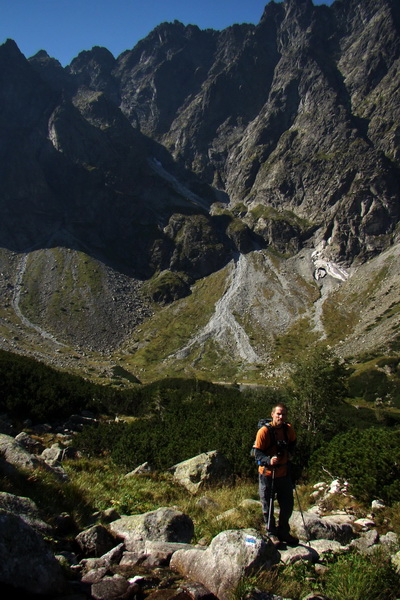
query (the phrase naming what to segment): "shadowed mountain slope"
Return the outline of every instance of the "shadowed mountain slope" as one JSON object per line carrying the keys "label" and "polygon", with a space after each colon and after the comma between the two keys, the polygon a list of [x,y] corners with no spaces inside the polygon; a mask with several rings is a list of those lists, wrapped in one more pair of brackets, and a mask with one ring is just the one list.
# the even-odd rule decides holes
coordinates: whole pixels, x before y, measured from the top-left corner
{"label": "shadowed mountain slope", "polygon": [[[104,47],[81,52],[65,69],[44,51],[26,60],[12,40],[0,47],[0,227],[3,346],[71,366],[71,349],[98,371],[118,358],[130,368],[162,376],[163,372],[204,374],[256,377],[281,367],[303,348],[322,339],[334,345],[343,356],[363,351],[394,351],[398,324],[398,275],[394,265],[399,241],[400,8],[395,0],[337,0],[330,6],[314,6],[311,0],[269,2],[258,25],[236,24],[223,31],[203,30],[177,22],[161,24],[136,46],[116,58]],[[374,276],[382,284],[371,296]]]}

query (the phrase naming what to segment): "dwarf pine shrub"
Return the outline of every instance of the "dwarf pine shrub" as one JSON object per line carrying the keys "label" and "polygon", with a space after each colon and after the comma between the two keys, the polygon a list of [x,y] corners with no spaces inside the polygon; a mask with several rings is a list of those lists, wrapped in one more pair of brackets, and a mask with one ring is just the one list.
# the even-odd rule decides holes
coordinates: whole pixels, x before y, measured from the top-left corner
{"label": "dwarf pine shrub", "polygon": [[337,435],[329,442],[325,444],[313,454],[310,460],[310,474],[312,478],[318,479],[328,472],[335,477],[339,477],[348,481],[350,492],[359,499],[369,502],[374,498],[380,498],[386,502],[391,503],[400,500],[400,429],[393,429],[373,427],[365,430],[353,429]]}
{"label": "dwarf pine shrub", "polygon": [[239,476],[254,475],[256,471],[254,460],[250,456],[250,450],[254,441],[260,417],[269,416],[272,406],[277,399],[275,390],[265,390],[264,397],[256,399],[248,396],[243,396],[238,389],[192,381],[191,384],[182,382],[182,387],[177,387],[174,381],[170,381],[169,386],[164,382],[147,390],[147,402],[141,402],[141,417],[129,423],[104,423],[97,427],[85,430],[76,438],[76,442],[83,451],[92,456],[107,454],[118,464],[130,470],[146,461],[159,470],[164,470],[179,462],[204,452],[215,450],[219,450],[230,460],[235,474]]}
{"label": "dwarf pine shrub", "polygon": [[18,418],[38,420],[45,420],[63,418],[85,409],[95,410],[110,403],[115,391],[87,381],[78,376],[62,372],[33,359],[0,350],[0,411],[6,412],[12,416]]}

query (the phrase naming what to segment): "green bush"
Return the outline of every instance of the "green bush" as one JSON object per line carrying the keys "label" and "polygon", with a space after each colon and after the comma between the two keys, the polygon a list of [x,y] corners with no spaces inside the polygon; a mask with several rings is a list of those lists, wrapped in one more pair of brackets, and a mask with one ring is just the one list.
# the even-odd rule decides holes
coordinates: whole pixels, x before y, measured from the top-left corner
{"label": "green bush", "polygon": [[147,460],[156,468],[162,470],[200,453],[219,449],[231,462],[237,476],[256,476],[256,467],[250,453],[257,429],[257,424],[260,418],[269,416],[272,406],[276,400],[276,392],[268,389],[262,398],[255,398],[250,395],[243,396],[239,390],[193,380],[168,380],[147,386],[141,391],[140,410],[142,417],[130,423],[119,423],[103,424],[98,427],[86,430],[77,437],[76,442],[82,450],[90,455],[109,454],[116,463],[131,469]]}
{"label": "green bush", "polygon": [[343,401],[347,392],[346,382],[347,370],[338,360],[329,349],[323,346],[316,346],[309,353],[297,360],[292,371],[289,392],[290,419],[294,426],[297,433],[297,458],[304,467],[308,464],[309,455],[326,440],[331,439],[337,430],[340,412],[344,405]]}
{"label": "green bush", "polygon": [[358,499],[369,502],[374,498],[379,498],[390,503],[400,500],[400,430],[392,430],[385,428],[372,427],[365,430],[353,429],[337,435],[329,442],[325,444],[312,455],[310,461],[310,476],[317,479],[324,475],[327,471],[335,477],[343,478],[349,482],[349,489]]}
{"label": "green bush", "polygon": [[367,401],[373,402],[378,397],[385,396],[392,391],[392,385],[389,379],[385,373],[372,368],[353,375],[349,379],[349,392],[352,397],[360,397]]}
{"label": "green bush", "polygon": [[388,556],[383,553],[377,553],[367,556],[354,553],[339,558],[337,562],[331,565],[327,573],[324,592],[333,600],[394,600],[398,597],[397,593],[400,588],[400,577],[395,571]]}
{"label": "green bush", "polygon": [[47,366],[33,359],[0,350],[0,410],[8,413],[15,418],[31,418],[35,420],[49,420],[67,417],[74,412],[78,412],[84,409],[96,410],[111,403],[114,392],[103,387],[89,382],[80,377],[65,373]]}
{"label": "green bush", "polygon": [[[28,418],[38,421],[63,419],[76,412],[87,410],[113,415],[118,414],[136,415],[140,410],[140,406],[146,402],[146,391],[144,386],[138,385],[131,389],[118,390],[110,386],[104,386],[88,381],[81,377],[52,368],[34,359],[0,350],[0,411],[6,412],[12,417],[22,420]],[[117,366],[114,370],[114,376],[130,377],[132,382],[137,382],[136,378]]]}
{"label": "green bush", "polygon": [[190,293],[190,278],[184,272],[174,272],[166,270],[154,275],[151,279],[147,281],[144,287],[144,292],[150,296],[155,302],[168,303]]}

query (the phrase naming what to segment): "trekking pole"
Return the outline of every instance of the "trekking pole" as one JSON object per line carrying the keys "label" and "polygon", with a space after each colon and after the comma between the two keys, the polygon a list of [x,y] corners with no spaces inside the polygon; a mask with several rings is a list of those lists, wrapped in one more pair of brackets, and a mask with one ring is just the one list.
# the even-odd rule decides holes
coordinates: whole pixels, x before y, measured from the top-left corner
{"label": "trekking pole", "polygon": [[270,494],[270,499],[269,510],[267,528],[268,532],[270,531],[271,515],[272,515],[274,496],[274,489],[275,469],[273,465],[272,467],[272,476]]}
{"label": "trekking pole", "polygon": [[306,541],[309,542],[310,540],[308,530],[305,521],[304,516],[298,494],[296,485],[294,483],[294,487],[297,501],[301,515],[305,532],[306,536]]}

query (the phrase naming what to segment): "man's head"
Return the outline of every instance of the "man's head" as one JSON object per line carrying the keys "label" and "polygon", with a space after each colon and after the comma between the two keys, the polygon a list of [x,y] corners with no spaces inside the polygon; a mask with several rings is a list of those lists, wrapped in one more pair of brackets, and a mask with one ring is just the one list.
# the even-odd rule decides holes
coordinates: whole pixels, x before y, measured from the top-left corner
{"label": "man's head", "polygon": [[279,427],[286,421],[287,415],[287,408],[284,404],[280,403],[274,406],[271,413],[272,421],[272,425],[275,427]]}

